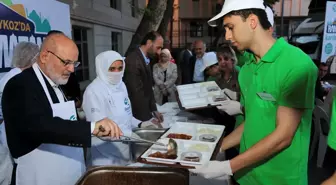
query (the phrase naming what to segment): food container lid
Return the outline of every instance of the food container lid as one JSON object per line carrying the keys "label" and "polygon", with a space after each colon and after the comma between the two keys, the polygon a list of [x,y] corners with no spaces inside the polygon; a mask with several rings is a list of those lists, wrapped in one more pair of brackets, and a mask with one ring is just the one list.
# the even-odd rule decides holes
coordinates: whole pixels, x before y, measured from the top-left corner
{"label": "food container lid", "polygon": [[204,134],[200,136],[199,137],[200,141],[211,142],[215,142],[217,138],[217,136],[210,134]]}
{"label": "food container lid", "polygon": [[182,160],[192,162],[200,162],[201,160],[202,154],[199,152],[194,151],[191,151],[187,152],[183,152],[181,155]]}

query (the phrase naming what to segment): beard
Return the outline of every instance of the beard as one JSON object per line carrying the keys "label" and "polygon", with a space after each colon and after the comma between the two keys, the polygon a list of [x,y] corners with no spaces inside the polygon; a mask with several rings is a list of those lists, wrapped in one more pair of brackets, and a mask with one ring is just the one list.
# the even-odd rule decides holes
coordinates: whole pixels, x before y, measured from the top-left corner
{"label": "beard", "polygon": [[[61,77],[63,76],[56,73],[58,72],[55,72],[55,68],[54,67],[50,65],[46,65],[46,69],[48,74],[49,74],[49,78],[56,84],[59,85],[63,85],[67,84],[67,83],[69,79],[69,77],[65,79]],[[70,74],[69,75],[70,77]]]}
{"label": "beard", "polygon": [[153,59],[154,59],[158,56],[155,55],[157,55],[153,50],[153,48],[150,48],[147,53],[148,57],[148,58]]}

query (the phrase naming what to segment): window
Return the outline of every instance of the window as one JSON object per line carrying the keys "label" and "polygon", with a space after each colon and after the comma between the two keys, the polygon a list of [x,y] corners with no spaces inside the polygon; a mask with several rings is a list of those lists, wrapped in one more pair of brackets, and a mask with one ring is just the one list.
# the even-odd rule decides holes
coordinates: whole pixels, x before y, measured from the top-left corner
{"label": "window", "polygon": [[121,1],[119,0],[110,0],[110,7],[117,10],[121,10]]}
{"label": "window", "polygon": [[202,37],[203,35],[203,24],[199,22],[190,22],[190,37]]}
{"label": "window", "polygon": [[89,80],[89,67],[88,60],[89,62],[88,55],[88,51],[87,32],[87,28],[79,27],[73,27],[73,37],[76,44],[79,50],[79,52],[78,61],[82,64],[75,69],[75,73],[77,78],[79,82]]}
{"label": "window", "polygon": [[136,19],[137,15],[138,4],[138,0],[132,0],[131,3],[131,9],[132,13],[131,11],[132,17],[135,17]]}
{"label": "window", "polygon": [[117,32],[111,32],[111,36],[112,50],[116,51],[120,53],[121,39],[121,33]]}

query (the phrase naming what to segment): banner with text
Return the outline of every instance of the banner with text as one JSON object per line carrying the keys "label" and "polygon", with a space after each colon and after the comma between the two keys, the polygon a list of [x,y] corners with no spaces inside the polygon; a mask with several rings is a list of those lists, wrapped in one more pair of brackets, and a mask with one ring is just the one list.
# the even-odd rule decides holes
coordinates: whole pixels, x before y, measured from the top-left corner
{"label": "banner with text", "polygon": [[22,41],[29,41],[41,45],[44,38],[50,30],[58,30],[63,31],[66,35],[71,36],[71,26],[69,5],[53,0],[0,0],[0,73],[0,77],[6,72],[11,69],[11,62],[13,54],[13,49],[15,48],[16,44]]}
{"label": "banner with text", "polygon": [[321,62],[326,62],[329,57],[336,54],[336,2],[327,1],[325,19],[324,30],[323,41],[321,58]]}

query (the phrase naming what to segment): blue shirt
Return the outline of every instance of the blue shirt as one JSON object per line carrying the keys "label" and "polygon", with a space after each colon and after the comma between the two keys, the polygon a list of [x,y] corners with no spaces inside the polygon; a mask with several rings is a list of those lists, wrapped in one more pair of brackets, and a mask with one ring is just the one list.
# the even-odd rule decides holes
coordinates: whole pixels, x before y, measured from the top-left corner
{"label": "blue shirt", "polygon": [[139,48],[144,58],[146,64],[147,66],[150,62],[150,59],[147,57],[146,56],[141,49],[142,48]]}
{"label": "blue shirt", "polygon": [[200,70],[204,67],[203,61],[202,57],[201,59],[196,59],[194,71],[193,80],[195,82],[203,82],[204,80],[204,72]]}

